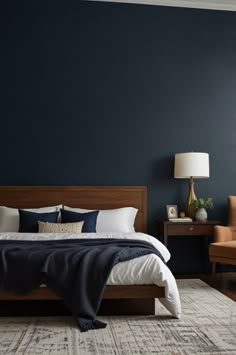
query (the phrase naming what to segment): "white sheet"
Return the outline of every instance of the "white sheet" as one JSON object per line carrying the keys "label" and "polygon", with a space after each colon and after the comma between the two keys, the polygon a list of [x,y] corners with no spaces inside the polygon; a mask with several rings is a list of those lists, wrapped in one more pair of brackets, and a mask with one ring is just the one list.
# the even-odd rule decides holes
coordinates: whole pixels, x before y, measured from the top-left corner
{"label": "white sheet", "polygon": [[[155,284],[159,286],[165,287],[165,298],[159,298],[160,302],[165,306],[174,317],[180,318],[181,308],[178,290],[175,279],[170,270],[156,254],[149,254],[125,262],[119,263],[114,267],[108,279],[107,284],[110,285],[124,285]],[[111,238],[134,239],[147,241],[154,245],[154,247],[158,249],[166,262],[170,259],[170,254],[166,247],[161,242],[149,235],[142,233],[84,233],[80,234],[64,233],[18,233],[7,232],[3,233],[0,233],[0,240],[50,240],[92,238]]]}

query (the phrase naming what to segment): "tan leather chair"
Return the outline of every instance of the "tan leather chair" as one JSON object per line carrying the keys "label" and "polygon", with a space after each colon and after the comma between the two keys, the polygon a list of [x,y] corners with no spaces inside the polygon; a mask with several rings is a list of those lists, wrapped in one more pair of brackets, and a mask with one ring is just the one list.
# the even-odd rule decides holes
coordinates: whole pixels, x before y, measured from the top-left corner
{"label": "tan leather chair", "polygon": [[212,263],[212,276],[214,277],[215,273],[216,263],[219,263],[236,265],[236,196],[228,196],[228,227],[222,226],[214,226],[214,243],[209,244],[209,258]]}

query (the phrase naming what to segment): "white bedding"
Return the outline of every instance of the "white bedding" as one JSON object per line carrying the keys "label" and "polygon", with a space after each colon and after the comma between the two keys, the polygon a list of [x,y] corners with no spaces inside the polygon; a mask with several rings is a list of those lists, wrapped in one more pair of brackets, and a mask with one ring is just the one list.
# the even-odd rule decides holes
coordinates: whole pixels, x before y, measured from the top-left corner
{"label": "white bedding", "polygon": [[[178,290],[175,279],[170,270],[156,254],[150,254],[127,261],[119,263],[113,268],[107,282],[108,285],[124,285],[155,284],[159,286],[165,287],[165,298],[159,298],[160,302],[165,306],[174,317],[180,318],[181,308]],[[0,234],[0,240],[8,239],[11,240],[40,240],[90,238],[111,238],[134,239],[148,241],[156,247],[162,255],[166,263],[170,258],[170,254],[166,247],[161,242],[149,235],[142,233],[84,233],[80,234],[64,233],[21,233],[5,232]]]}

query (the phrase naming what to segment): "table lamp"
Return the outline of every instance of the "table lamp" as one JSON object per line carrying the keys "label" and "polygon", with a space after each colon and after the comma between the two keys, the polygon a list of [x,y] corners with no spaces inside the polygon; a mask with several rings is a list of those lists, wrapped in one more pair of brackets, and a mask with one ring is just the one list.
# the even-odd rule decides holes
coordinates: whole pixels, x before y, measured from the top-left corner
{"label": "table lamp", "polygon": [[188,178],[190,179],[189,184],[189,192],[185,207],[185,212],[188,217],[194,218],[195,214],[195,207],[191,205],[191,202],[197,198],[194,191],[194,178],[209,178],[209,153],[191,152],[186,153],[181,153],[175,154],[174,177],[176,178],[180,178],[184,179]]}

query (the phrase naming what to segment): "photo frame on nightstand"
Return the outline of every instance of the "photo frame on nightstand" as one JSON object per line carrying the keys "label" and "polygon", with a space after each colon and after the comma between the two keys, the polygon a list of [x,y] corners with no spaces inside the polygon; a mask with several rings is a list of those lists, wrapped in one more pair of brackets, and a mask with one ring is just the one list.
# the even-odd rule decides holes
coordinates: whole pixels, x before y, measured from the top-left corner
{"label": "photo frame on nightstand", "polygon": [[178,218],[178,209],[177,205],[168,205],[166,206],[167,208],[167,216],[170,221],[173,218]]}

